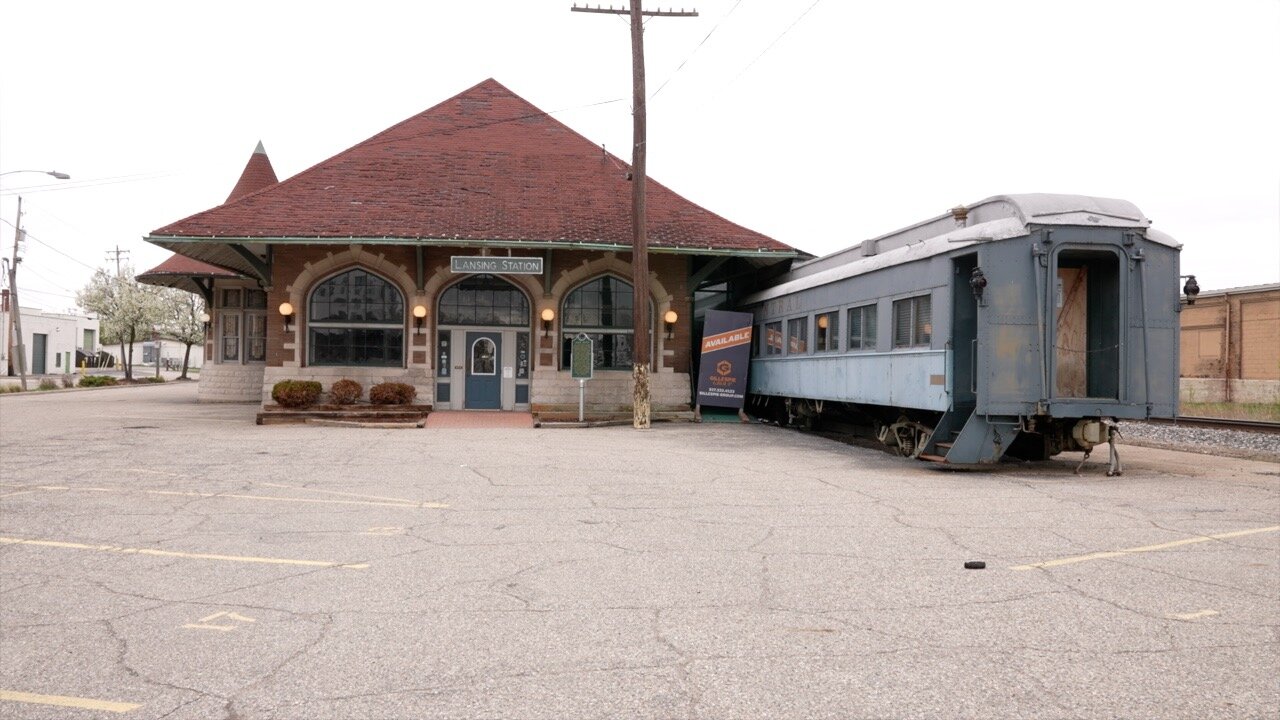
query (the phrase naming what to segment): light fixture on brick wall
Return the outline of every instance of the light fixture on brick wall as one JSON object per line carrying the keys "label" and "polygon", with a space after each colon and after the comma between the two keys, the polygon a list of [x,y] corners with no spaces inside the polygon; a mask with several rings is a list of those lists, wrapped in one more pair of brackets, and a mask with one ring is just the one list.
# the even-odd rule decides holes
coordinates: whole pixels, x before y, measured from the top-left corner
{"label": "light fixture on brick wall", "polygon": [[290,302],[284,302],[279,307],[279,314],[283,317],[284,325],[284,332],[290,332],[290,325],[294,315],[294,309]]}
{"label": "light fixture on brick wall", "polygon": [[665,328],[666,332],[666,339],[673,339],[674,326],[678,319],[678,314],[673,310],[668,310],[664,315]]}
{"label": "light fixture on brick wall", "polygon": [[551,308],[544,308],[541,312],[540,316],[543,324],[543,337],[547,336],[550,332],[555,315],[555,311]]}
{"label": "light fixture on brick wall", "polygon": [[422,328],[427,312],[425,305],[419,304],[413,307],[412,313],[414,318],[415,330],[415,334],[421,334]]}

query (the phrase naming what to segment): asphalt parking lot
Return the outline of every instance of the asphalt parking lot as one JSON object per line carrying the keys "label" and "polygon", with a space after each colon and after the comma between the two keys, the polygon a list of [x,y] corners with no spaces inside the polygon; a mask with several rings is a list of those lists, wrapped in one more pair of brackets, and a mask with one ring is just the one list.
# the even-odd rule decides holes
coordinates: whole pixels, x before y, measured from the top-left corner
{"label": "asphalt parking lot", "polygon": [[253,405],[196,405],[194,382],[161,386],[0,397],[0,713],[7,718],[884,718],[1274,718],[1280,714],[1280,472],[1277,464],[1123,446],[1126,475],[1107,479],[1105,453],[1073,475],[1078,456],[1038,465],[1006,465],[991,473],[949,473],[883,453],[766,425],[672,424],[641,432],[627,428],[433,431],[254,425]]}

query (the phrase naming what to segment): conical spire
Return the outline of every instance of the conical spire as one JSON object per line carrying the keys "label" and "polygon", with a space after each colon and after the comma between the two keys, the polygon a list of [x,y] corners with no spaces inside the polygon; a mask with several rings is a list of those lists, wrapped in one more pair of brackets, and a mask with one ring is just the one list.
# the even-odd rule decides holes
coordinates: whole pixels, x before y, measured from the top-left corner
{"label": "conical spire", "polygon": [[279,182],[268,156],[263,143],[259,141],[254,152],[245,167],[238,181],[225,202],[228,203]]}

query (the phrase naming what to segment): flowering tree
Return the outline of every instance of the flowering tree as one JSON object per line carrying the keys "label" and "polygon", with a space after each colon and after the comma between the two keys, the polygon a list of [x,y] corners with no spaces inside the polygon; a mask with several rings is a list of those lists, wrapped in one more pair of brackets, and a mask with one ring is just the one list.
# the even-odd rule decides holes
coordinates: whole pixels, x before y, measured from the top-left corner
{"label": "flowering tree", "polygon": [[98,315],[104,341],[109,339],[119,341],[121,348],[121,361],[124,368],[126,380],[133,380],[133,362],[132,353],[133,345],[139,338],[149,336],[153,330],[164,322],[165,316],[158,288],[141,285],[135,281],[132,268],[127,266],[114,276],[102,268],[96,271],[92,279],[77,295],[77,302],[83,308]]}
{"label": "flowering tree", "polygon": [[193,293],[174,288],[160,288],[159,293],[165,318],[162,326],[164,334],[184,344],[185,350],[180,379],[187,379],[191,346],[204,342],[205,336],[204,322],[199,317],[206,311],[203,299]]}

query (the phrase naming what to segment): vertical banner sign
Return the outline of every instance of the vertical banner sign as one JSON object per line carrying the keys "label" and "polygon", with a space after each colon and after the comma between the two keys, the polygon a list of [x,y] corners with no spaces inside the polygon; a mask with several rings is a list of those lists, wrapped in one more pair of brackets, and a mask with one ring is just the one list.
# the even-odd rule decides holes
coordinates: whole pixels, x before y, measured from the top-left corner
{"label": "vertical banner sign", "polygon": [[697,401],[699,405],[730,407],[741,410],[744,404],[752,338],[753,314],[711,310],[706,312],[702,342]]}

